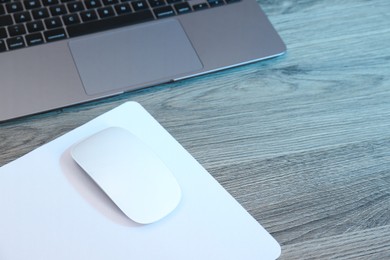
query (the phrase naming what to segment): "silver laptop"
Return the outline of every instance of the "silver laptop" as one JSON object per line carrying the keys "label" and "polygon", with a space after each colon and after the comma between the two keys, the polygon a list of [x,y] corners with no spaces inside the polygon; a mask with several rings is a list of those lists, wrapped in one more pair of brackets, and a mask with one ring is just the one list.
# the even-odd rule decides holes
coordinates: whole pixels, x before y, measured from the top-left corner
{"label": "silver laptop", "polygon": [[26,0],[22,1],[0,0],[0,121],[2,121],[102,98],[133,90],[203,74],[280,55],[285,52],[285,45],[255,0],[82,0]]}

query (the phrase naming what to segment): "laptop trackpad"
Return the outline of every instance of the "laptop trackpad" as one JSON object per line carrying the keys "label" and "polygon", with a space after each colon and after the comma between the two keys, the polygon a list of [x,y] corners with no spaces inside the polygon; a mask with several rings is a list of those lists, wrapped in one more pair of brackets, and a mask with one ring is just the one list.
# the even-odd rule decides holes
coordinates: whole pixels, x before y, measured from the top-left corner
{"label": "laptop trackpad", "polygon": [[91,95],[122,91],[133,88],[161,83],[198,71],[203,67],[197,55],[179,22],[175,19],[171,19],[150,24],[139,25],[129,28],[74,40],[70,41],[69,45],[78,70],[87,94]]}

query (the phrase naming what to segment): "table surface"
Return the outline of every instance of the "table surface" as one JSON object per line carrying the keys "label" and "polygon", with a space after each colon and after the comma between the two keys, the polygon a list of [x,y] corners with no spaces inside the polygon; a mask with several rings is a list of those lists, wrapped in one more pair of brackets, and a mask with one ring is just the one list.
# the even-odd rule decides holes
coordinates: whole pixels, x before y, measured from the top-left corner
{"label": "table surface", "polygon": [[288,51],[281,57],[186,80],[154,87],[99,101],[15,120],[0,124],[0,166],[5,164],[48,142],[103,113],[129,100],[137,101],[147,109],[282,245],[282,259],[390,259],[390,0],[273,1],[259,0],[260,4],[286,43]]}

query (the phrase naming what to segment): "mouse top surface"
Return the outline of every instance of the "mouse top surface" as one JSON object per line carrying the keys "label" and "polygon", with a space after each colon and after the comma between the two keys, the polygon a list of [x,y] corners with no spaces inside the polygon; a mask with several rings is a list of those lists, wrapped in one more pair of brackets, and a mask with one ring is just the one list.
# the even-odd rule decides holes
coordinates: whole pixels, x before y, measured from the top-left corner
{"label": "mouse top surface", "polygon": [[122,128],[116,127],[110,127],[99,132],[87,138],[74,146],[71,152],[72,157],[77,163],[95,182],[120,209],[128,217],[134,221],[141,224],[148,224],[159,220],[167,215],[177,207],[181,197],[181,190],[174,176],[164,163],[153,150],[137,137],[130,132]]}

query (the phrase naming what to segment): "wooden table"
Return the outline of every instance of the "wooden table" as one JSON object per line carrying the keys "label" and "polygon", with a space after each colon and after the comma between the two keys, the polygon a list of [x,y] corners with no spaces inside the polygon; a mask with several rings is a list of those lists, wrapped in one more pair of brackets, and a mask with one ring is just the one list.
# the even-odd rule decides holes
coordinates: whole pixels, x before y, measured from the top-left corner
{"label": "wooden table", "polygon": [[281,57],[208,75],[125,94],[104,100],[0,124],[0,166],[5,164],[128,100],[140,102],[282,245],[282,259],[390,259],[390,0],[269,1],[259,0],[261,5],[289,48],[287,53]]}

